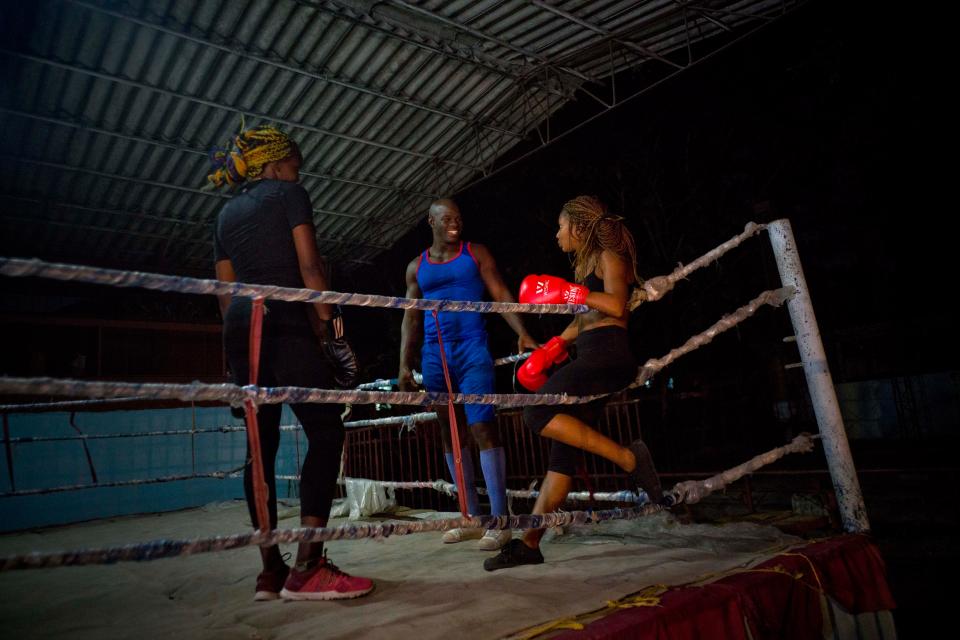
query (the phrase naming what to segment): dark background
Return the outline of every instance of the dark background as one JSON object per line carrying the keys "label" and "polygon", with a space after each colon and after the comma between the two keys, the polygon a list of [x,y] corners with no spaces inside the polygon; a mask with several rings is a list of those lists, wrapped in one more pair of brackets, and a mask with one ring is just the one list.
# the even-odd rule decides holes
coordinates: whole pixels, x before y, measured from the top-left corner
{"label": "dark background", "polygon": [[[834,356],[843,347],[846,359],[833,376],[841,381],[953,369],[957,342],[948,336],[958,317],[947,296],[953,243],[936,173],[945,142],[939,95],[942,81],[934,67],[939,47],[926,18],[869,13],[866,6],[834,7],[832,3],[815,2],[485,181],[455,195],[465,218],[465,237],[489,245],[513,291],[526,273],[571,274],[570,266],[555,244],[556,218],[564,201],[581,194],[597,195],[626,218],[637,239],[640,274],[646,277],[665,274],[741,231],[747,221],[763,222],[782,217],[791,220],[819,322]],[[763,236],[680,284],[664,301],[642,307],[631,318],[639,357],[658,355],[779,281]],[[345,289],[402,295],[404,265],[431,241],[424,222],[373,267],[334,284]],[[508,352],[511,340],[503,322],[494,318],[489,323],[497,355]],[[537,338],[546,339],[563,325],[563,318],[529,318]],[[591,104],[581,101],[557,115],[558,127],[591,113]],[[625,95],[631,78],[623,78],[617,90]]]}
{"label": "dark background", "polygon": [[[465,217],[465,238],[489,245],[512,291],[527,273],[572,274],[570,265],[553,240],[561,204],[580,194],[596,195],[626,219],[637,240],[639,271],[645,277],[667,274],[742,231],[747,221],[791,220],[835,383],[951,373],[956,403],[958,314],[953,296],[954,283],[953,124],[946,95],[952,94],[949,44],[936,9],[882,8],[874,3],[813,1],[781,20],[485,180],[454,194]],[[646,415],[645,427],[669,469],[709,469],[784,442],[784,436],[811,425],[802,373],[783,365],[799,361],[795,346],[782,340],[793,333],[786,312],[768,308],[660,374],[643,394],[662,399],[661,408]],[[200,326],[219,322],[214,299],[5,279],[1,312],[5,313],[3,373],[132,379],[219,379],[217,335],[196,331],[188,346],[177,331],[145,339],[128,326],[103,329],[103,321],[173,321]],[[948,433],[903,432],[887,440],[853,443],[857,468],[889,470],[863,482],[874,532],[889,566],[901,636],[908,638],[946,614],[959,562],[953,540],[957,535],[955,427]],[[631,316],[631,339],[638,359],[657,358],[779,281],[768,242],[762,234],[683,283],[660,302],[643,305]],[[348,328],[362,359],[365,379],[396,376],[401,311],[347,308]],[[423,222],[368,268],[349,272],[334,264],[335,290],[404,295],[404,266],[431,241]],[[96,330],[115,336],[114,361],[109,370],[92,371],[90,361],[78,366],[73,354],[95,339]],[[515,338],[501,318],[491,317],[488,324],[495,358],[513,351]],[[567,318],[524,316],[532,335],[542,341],[560,332]],[[596,112],[587,100],[570,104],[554,118],[560,131]],[[786,424],[774,422],[774,404],[792,402],[798,412]],[[618,80],[619,96],[646,80],[643,70]],[[90,326],[51,329],[50,319],[91,321]],[[704,446],[680,436],[693,424],[705,435]],[[511,372],[502,367],[499,391],[511,391]],[[519,146],[503,160],[519,159],[532,148]],[[39,349],[51,354],[41,362],[30,359]]]}
{"label": "dark background", "polygon": [[[598,196],[626,219],[637,240],[639,271],[644,278],[666,274],[740,232],[748,221],[764,222],[783,217],[791,221],[835,380],[843,382],[955,369],[957,313],[951,299],[953,266],[952,212],[946,208],[953,151],[947,131],[948,47],[940,38],[936,15],[878,11],[872,2],[835,3],[814,1],[500,172],[453,195],[464,213],[467,239],[489,245],[513,291],[527,273],[571,274],[570,264],[555,244],[556,219],[563,202],[583,193]],[[630,320],[637,357],[659,356],[765,289],[780,286],[767,242],[762,235],[682,283],[662,301],[642,306]],[[46,318],[74,318],[200,324],[220,322],[213,297],[183,296],[23,279],[4,279],[0,313]],[[405,265],[430,243],[429,229],[422,222],[369,267],[351,271],[335,263],[333,289],[403,296]],[[347,308],[351,331],[364,359],[366,377],[394,376],[398,364],[400,311]],[[693,369],[733,366],[725,351],[741,353],[792,333],[782,313],[763,311],[733,335],[722,337]],[[550,129],[562,131],[598,112],[593,102],[583,97],[555,115]],[[492,316],[489,325],[495,356],[511,352],[515,340],[503,321]],[[541,341],[560,331],[564,317],[526,317],[531,330]],[[622,97],[648,82],[655,66],[617,78],[617,94]],[[216,376],[220,367],[188,361],[179,375]],[[5,358],[4,373],[31,372],[20,357]],[[525,155],[533,146],[518,145],[501,164]],[[20,339],[3,345],[19,353],[25,348]],[[776,354],[780,361],[794,362],[796,351]],[[56,375],[70,368],[61,363],[46,372]],[[779,365],[766,363],[763,378]]]}
{"label": "dark background", "polygon": [[[947,166],[952,163],[951,120],[946,114],[947,48],[935,14],[881,9],[876,4],[812,2],[797,12],[477,185],[455,195],[465,218],[465,237],[490,246],[512,291],[527,273],[571,274],[570,264],[555,245],[556,219],[563,202],[580,194],[597,195],[626,218],[636,238],[642,277],[666,274],[740,232],[747,221],[790,219],[835,381],[842,384],[952,372],[954,404],[957,400],[958,315],[951,295],[955,248]],[[645,411],[643,427],[655,446],[661,470],[715,469],[782,442],[786,434],[814,426],[801,371],[783,367],[799,360],[795,346],[781,340],[793,333],[786,312],[767,308],[709,345],[668,367],[642,395],[661,399],[660,410]],[[882,551],[899,606],[896,617],[900,637],[913,638],[946,622],[960,565],[955,544],[960,522],[955,495],[957,424],[935,434],[903,424],[893,437],[852,443],[875,538]],[[660,302],[641,306],[631,317],[632,344],[639,359],[660,356],[764,290],[780,286],[768,241],[762,234],[684,282]],[[424,222],[373,267],[339,287],[402,296],[404,265],[431,241]],[[378,374],[394,376],[399,340],[397,312],[351,309],[352,323],[376,340],[367,358]],[[504,322],[492,316],[488,323],[494,356],[507,354],[514,337]],[[524,316],[534,336],[543,341],[562,330],[565,318]],[[593,113],[590,103],[581,101],[556,116],[557,129]],[[774,421],[772,406],[784,399],[799,411],[786,425]],[[780,464],[778,468],[826,466],[820,453]],[[518,148],[511,155],[518,158],[530,149]]]}

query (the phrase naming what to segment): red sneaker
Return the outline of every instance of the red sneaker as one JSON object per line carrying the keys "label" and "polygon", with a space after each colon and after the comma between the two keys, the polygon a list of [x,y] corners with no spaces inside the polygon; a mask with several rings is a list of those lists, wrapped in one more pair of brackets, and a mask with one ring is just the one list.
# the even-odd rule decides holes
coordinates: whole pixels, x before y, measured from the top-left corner
{"label": "red sneaker", "polygon": [[356,598],[370,593],[374,587],[373,581],[367,578],[352,576],[342,571],[324,556],[318,564],[308,571],[300,572],[295,569],[291,570],[289,575],[280,594],[285,600],[327,600]]}
{"label": "red sneaker", "polygon": [[263,571],[257,576],[256,589],[254,601],[265,601],[279,599],[281,591],[290,572],[290,568],[284,564],[281,570],[269,571]]}

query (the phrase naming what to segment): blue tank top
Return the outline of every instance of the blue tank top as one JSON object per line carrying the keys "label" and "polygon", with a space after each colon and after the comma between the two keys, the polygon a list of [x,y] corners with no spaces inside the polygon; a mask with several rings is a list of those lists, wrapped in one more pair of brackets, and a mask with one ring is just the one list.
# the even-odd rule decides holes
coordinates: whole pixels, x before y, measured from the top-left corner
{"label": "blue tank top", "polygon": [[[424,299],[439,300],[481,301],[486,288],[480,275],[479,266],[471,251],[470,244],[461,242],[459,249],[455,257],[445,262],[435,262],[430,259],[428,249],[420,255],[417,271],[417,281]],[[442,312],[438,314],[443,341],[457,340],[486,336],[484,316],[479,312]],[[432,311],[424,311],[424,321],[425,341],[437,341],[436,325]]]}

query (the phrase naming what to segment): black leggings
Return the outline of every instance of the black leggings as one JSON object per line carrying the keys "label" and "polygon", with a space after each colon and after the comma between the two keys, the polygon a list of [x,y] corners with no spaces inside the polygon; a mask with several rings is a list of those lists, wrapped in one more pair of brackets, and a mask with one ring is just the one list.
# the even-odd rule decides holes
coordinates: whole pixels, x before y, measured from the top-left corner
{"label": "black leggings", "polygon": [[[576,340],[576,358],[569,361],[552,374],[549,379],[538,392],[542,394],[564,394],[582,396],[621,391],[637,377],[637,363],[632,354],[626,330],[616,326],[603,326],[580,333]],[[527,427],[539,434],[556,415],[563,414],[575,417],[591,426],[596,424],[608,399],[602,398],[589,403],[573,405],[540,405],[524,407],[524,422]],[[575,475],[580,449],[552,439],[548,470],[570,476]]]}
{"label": "black leggings", "polygon": [[[333,387],[333,372],[308,324],[305,304],[268,301],[264,318],[258,380],[259,386],[293,386],[329,389]],[[338,405],[302,403],[290,406],[301,423],[308,441],[308,449],[302,465],[300,486],[301,502],[301,516],[328,518],[336,485],[344,439],[344,430]],[[233,382],[243,386],[249,383],[249,337],[250,299],[233,299],[224,322],[224,342]],[[268,502],[271,529],[277,526],[275,463],[280,441],[281,404],[263,404],[258,407],[257,418],[265,480],[269,490]],[[248,445],[247,462],[244,471],[244,489],[252,522],[257,523],[256,510],[252,487],[252,459]]]}

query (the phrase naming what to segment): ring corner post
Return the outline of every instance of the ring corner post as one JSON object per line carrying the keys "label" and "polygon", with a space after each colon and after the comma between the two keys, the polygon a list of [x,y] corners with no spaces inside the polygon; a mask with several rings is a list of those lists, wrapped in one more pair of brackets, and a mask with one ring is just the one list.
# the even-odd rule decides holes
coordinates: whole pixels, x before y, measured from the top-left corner
{"label": "ring corner post", "polygon": [[787,305],[801,358],[809,392],[837,499],[844,529],[851,533],[868,532],[870,528],[862,492],[858,480],[823,344],[797,250],[790,222],[786,219],[778,219],[768,224],[767,229],[783,286],[794,286],[796,293]]}

